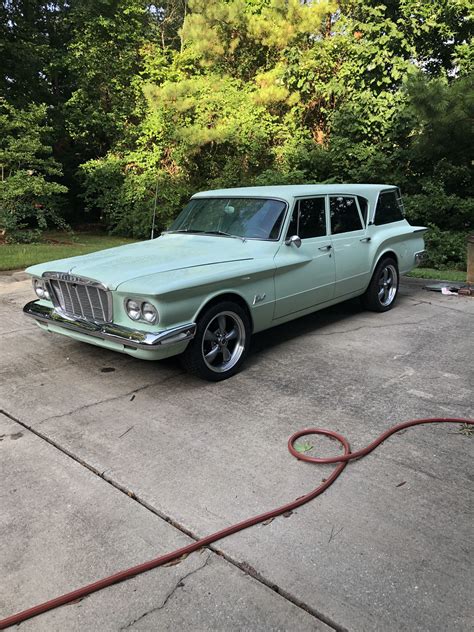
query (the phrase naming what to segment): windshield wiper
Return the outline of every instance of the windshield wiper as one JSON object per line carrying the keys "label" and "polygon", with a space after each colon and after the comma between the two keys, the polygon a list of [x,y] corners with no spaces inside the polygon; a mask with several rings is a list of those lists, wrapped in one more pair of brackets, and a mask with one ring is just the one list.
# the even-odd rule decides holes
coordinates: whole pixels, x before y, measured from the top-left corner
{"label": "windshield wiper", "polygon": [[244,237],[236,235],[231,234],[224,231],[218,230],[213,230],[211,231],[201,231],[206,234],[213,235],[217,235],[229,237],[241,240],[243,242],[247,241]]}
{"label": "windshield wiper", "polygon": [[243,242],[247,241],[245,238],[240,236],[231,234],[224,231],[218,230],[210,230],[204,231],[206,230],[190,229],[177,229],[175,230],[168,230],[161,233],[162,235],[178,233],[200,234],[211,235],[217,235],[229,237],[241,240]]}
{"label": "windshield wiper", "polygon": [[178,229],[174,230],[168,230],[164,231],[161,233],[162,235],[178,233],[182,233],[199,234],[199,233],[203,234],[207,232],[207,231],[200,230],[194,229]]}

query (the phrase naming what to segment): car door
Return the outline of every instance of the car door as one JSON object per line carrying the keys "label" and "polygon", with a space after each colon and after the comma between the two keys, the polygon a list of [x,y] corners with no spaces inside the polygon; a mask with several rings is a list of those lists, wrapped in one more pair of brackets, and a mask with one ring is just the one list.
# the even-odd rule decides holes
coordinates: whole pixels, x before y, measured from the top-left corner
{"label": "car door", "polygon": [[275,257],[276,270],[275,279],[275,291],[276,297],[274,319],[282,318],[331,300],[334,294],[335,268],[331,242],[328,232],[327,196],[314,196],[296,200],[285,241],[296,234],[302,240],[299,248],[296,243],[282,243]]}
{"label": "car door", "polygon": [[366,209],[360,209],[364,200],[354,195],[329,195],[329,208],[331,239],[333,248],[335,268],[335,290],[334,297],[338,298],[356,291],[365,290],[370,280],[371,259],[370,238],[366,234],[365,222],[367,214]]}

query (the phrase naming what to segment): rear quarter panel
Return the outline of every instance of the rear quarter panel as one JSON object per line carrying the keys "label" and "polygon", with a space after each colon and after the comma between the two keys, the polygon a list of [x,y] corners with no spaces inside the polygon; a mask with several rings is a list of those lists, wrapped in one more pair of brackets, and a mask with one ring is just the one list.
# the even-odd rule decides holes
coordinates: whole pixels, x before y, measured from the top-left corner
{"label": "rear quarter panel", "polygon": [[368,227],[367,234],[371,239],[371,246],[373,255],[372,266],[372,274],[379,260],[386,254],[395,253],[398,262],[399,272],[405,274],[415,267],[415,261],[414,257],[415,253],[424,250],[424,232],[428,229],[418,226],[412,226],[405,220],[380,226],[372,225]]}

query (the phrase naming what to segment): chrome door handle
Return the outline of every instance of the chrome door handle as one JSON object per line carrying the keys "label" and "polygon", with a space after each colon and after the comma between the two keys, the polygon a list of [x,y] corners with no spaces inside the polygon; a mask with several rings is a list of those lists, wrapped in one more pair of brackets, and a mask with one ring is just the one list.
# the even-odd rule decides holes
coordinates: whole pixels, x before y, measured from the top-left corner
{"label": "chrome door handle", "polygon": [[332,246],[331,245],[327,245],[325,246],[319,247],[319,250],[323,251],[327,251],[331,250]]}
{"label": "chrome door handle", "polygon": [[366,237],[361,239],[360,238],[360,242],[364,242],[366,243],[371,241],[371,237]]}

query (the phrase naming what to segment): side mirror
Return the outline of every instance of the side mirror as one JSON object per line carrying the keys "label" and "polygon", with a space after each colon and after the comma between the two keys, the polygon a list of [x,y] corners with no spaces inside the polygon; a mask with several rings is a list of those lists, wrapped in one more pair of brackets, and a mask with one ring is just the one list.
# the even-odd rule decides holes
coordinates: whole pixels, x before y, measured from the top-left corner
{"label": "side mirror", "polygon": [[285,245],[290,246],[293,244],[298,248],[301,247],[302,242],[301,238],[297,235],[294,235],[285,241]]}

